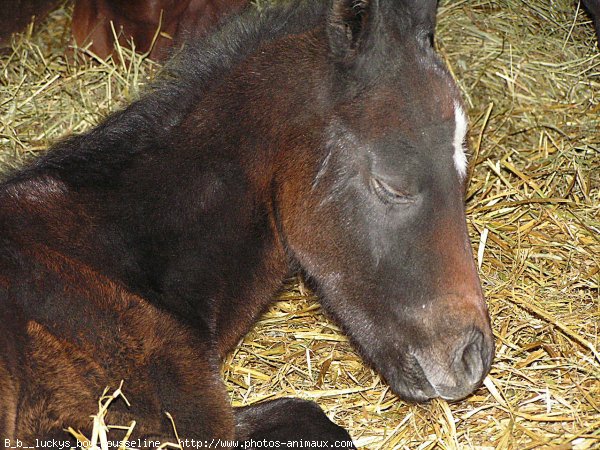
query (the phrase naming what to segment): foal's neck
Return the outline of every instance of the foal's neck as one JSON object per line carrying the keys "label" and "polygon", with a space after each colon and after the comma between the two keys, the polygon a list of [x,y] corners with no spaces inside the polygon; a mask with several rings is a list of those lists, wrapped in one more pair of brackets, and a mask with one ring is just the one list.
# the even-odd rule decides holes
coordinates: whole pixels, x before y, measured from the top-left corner
{"label": "foal's neck", "polygon": [[260,197],[237,162],[186,161],[181,159],[164,159],[159,164],[149,157],[147,161],[137,161],[114,183],[100,186],[72,184],[39,167],[32,173],[9,182],[3,193],[9,200],[0,207],[9,216],[17,211],[20,217],[12,220],[15,229],[25,224],[26,240],[46,246],[81,261],[150,301],[169,310],[194,326],[219,336],[217,344],[222,355],[237,342],[267,305],[287,273],[287,263],[282,246],[276,236],[269,204]]}

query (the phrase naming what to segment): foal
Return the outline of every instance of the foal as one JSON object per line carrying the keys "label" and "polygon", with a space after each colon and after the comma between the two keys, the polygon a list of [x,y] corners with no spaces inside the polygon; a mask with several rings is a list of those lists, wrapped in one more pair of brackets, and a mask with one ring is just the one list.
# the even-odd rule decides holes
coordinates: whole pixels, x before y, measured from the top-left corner
{"label": "foal", "polygon": [[125,380],[131,409],[117,403],[112,411],[114,421],[138,420],[137,435],[161,442],[171,439],[171,425],[162,412],[171,412],[185,448],[190,439],[257,440],[323,439],[331,443],[349,438],[313,403],[285,398],[237,410],[231,408],[218,370],[222,360],[260,316],[290,270],[302,271],[319,295],[323,306],[363,356],[404,400],[462,399],[478,387],[489,369],[493,353],[492,331],[468,239],[463,206],[466,120],[456,85],[433,49],[436,0],[335,0],[284,6],[234,19],[213,36],[187,47],[147,95],[87,133],[64,140],[30,166],[14,174],[0,186],[0,316],[6,327],[0,338],[0,435],[34,446],[37,438],[65,439],[64,427],[86,430],[98,396],[106,386]]}

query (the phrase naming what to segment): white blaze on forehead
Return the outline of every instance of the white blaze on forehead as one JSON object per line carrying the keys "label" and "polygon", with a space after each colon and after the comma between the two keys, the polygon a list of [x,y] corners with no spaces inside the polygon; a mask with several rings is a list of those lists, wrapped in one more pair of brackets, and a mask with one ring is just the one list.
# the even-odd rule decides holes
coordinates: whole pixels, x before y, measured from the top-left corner
{"label": "white blaze on forehead", "polygon": [[454,108],[455,116],[455,129],[453,145],[454,147],[454,154],[453,156],[455,167],[461,179],[466,176],[467,166],[467,158],[465,150],[465,141],[467,130],[467,118],[465,113],[459,103],[455,102]]}

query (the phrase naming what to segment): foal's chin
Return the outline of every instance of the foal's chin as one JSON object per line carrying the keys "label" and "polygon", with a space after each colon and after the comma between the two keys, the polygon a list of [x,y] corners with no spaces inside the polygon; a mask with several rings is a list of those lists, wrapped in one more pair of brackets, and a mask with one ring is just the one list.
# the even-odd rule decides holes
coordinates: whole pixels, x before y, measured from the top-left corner
{"label": "foal's chin", "polygon": [[[474,382],[469,381],[454,383],[451,382],[446,385],[438,384],[428,379],[420,369],[416,369],[419,373],[419,377],[415,377],[415,372],[404,374],[400,373],[391,377],[386,377],[382,371],[382,376],[390,386],[393,392],[402,400],[409,403],[425,403],[433,399],[438,398],[451,402],[456,402],[462,400],[470,395],[478,389],[482,384],[483,378]],[[445,372],[442,368],[439,372]]]}
{"label": "foal's chin", "polygon": [[409,403],[425,403],[436,398],[439,398],[451,403],[460,401],[466,398],[472,394],[482,385],[482,381],[474,385],[458,388],[452,388],[448,390],[441,390],[433,386],[426,380],[418,386],[412,386],[408,387],[404,385],[395,386],[390,383],[393,392],[401,399]]}

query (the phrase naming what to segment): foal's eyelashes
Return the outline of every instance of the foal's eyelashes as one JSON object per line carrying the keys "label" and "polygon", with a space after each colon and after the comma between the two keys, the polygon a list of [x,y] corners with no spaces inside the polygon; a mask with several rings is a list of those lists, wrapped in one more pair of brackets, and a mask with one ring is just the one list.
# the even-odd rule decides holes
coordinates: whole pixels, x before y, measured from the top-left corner
{"label": "foal's eyelashes", "polygon": [[409,194],[405,192],[400,191],[390,186],[390,185],[375,177],[371,177],[370,181],[371,187],[373,191],[379,198],[383,202],[387,204],[407,204],[414,203],[415,198]]}

